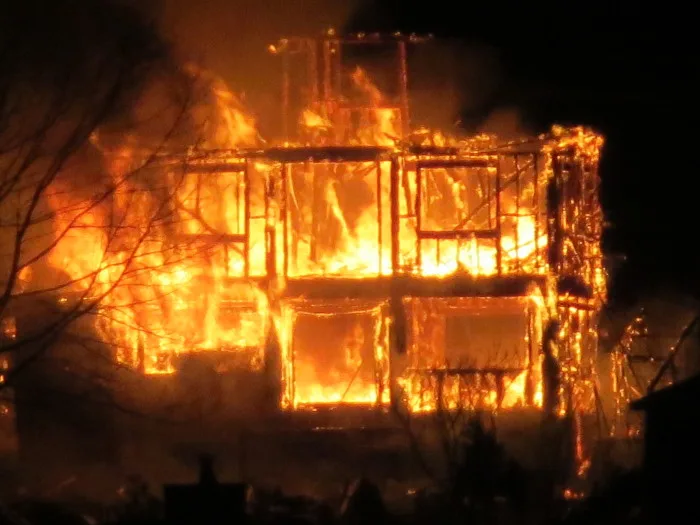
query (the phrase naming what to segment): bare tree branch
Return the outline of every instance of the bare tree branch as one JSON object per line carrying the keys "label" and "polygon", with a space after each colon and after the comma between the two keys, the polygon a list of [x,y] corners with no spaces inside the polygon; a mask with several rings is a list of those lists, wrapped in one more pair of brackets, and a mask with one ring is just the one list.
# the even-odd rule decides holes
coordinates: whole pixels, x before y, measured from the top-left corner
{"label": "bare tree branch", "polygon": [[[113,370],[133,370],[113,355],[105,356],[86,348],[98,341],[119,354],[119,341],[104,342],[99,334],[78,334],[77,321],[84,317],[96,328],[100,319],[116,324],[129,322],[123,310],[164,300],[172,291],[144,284],[151,272],[166,273],[194,257],[206,256],[211,247],[168,241],[164,234],[182,221],[174,213],[184,174],[164,178],[164,172],[150,173],[165,151],[182,148],[181,142],[198,143],[191,113],[197,95],[194,86],[197,79],[180,69],[155,31],[134,13],[111,1],[68,0],[76,9],[54,6],[37,14],[35,2],[28,0],[27,5],[12,7],[0,21],[0,177],[0,238],[4,249],[0,256],[0,318],[33,315],[37,305],[47,305],[49,315],[22,324],[22,331],[0,341],[0,355],[11,357],[12,368],[1,376],[0,389],[13,385],[18,377],[43,358],[52,346],[83,340],[86,361],[109,361]],[[91,259],[82,272],[63,272],[56,255],[71,241],[80,254],[80,241],[99,238],[99,246],[83,246]],[[150,86],[159,83],[167,87],[156,108],[144,116]],[[128,146],[131,136],[137,136],[138,150],[133,148],[124,170],[111,165],[120,161],[118,148]],[[109,210],[119,198],[127,203],[126,211],[116,215]],[[121,287],[130,292],[121,299],[106,301]],[[135,325],[130,327],[163,338],[147,326]],[[93,370],[95,381],[106,380]],[[53,47],[43,47],[54,36]],[[140,209],[148,198],[149,209]]]}

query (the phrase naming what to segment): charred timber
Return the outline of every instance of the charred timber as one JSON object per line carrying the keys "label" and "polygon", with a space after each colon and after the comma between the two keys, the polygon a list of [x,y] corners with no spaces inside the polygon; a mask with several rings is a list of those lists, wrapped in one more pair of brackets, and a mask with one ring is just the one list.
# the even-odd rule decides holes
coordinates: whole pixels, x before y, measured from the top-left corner
{"label": "charred timber", "polygon": [[443,240],[464,239],[498,239],[501,233],[496,229],[487,229],[483,230],[475,229],[469,229],[467,230],[443,231],[434,231],[420,230],[416,232],[418,238],[423,239]]}
{"label": "charred timber", "polygon": [[462,367],[458,368],[441,368],[419,369],[410,369],[409,371],[423,375],[440,377],[453,376],[491,375],[498,376],[516,375],[528,369],[526,368],[487,368]]}
{"label": "charred timber", "polygon": [[417,161],[417,168],[425,169],[438,168],[482,168],[495,167],[494,162],[488,162],[490,161],[485,159],[465,158],[458,159],[449,159],[421,160]]}
{"label": "charred timber", "polygon": [[306,147],[272,148],[247,153],[249,158],[256,158],[285,163],[318,162],[326,161],[331,162],[367,162],[381,160],[387,157],[391,150],[383,147],[365,146],[354,146],[350,147],[340,146],[332,146],[330,147]]}
{"label": "charred timber", "polygon": [[327,161],[332,162],[367,162],[387,159],[392,150],[386,147],[372,146],[327,146],[321,147],[307,146],[295,147],[275,147],[263,149],[247,150],[213,150],[196,154],[166,155],[157,158],[157,164],[165,166],[170,165],[176,166],[181,165],[189,172],[241,172],[245,170],[246,166],[245,160],[256,159],[284,163],[317,162]]}
{"label": "charred timber", "polygon": [[407,152],[412,155],[421,156],[459,156],[462,152],[459,148],[455,147],[426,146],[412,145],[407,148]]}
{"label": "charred timber", "polygon": [[[288,298],[327,299],[366,298],[381,300],[396,294],[408,297],[516,297],[529,295],[533,283],[543,288],[546,283],[546,277],[539,275],[520,275],[518,276],[498,276],[486,277],[454,276],[446,278],[434,278],[403,276],[360,279],[326,277],[292,278],[287,280],[284,296]],[[564,277],[557,282],[558,293],[588,300],[593,299],[593,291],[579,279]]]}

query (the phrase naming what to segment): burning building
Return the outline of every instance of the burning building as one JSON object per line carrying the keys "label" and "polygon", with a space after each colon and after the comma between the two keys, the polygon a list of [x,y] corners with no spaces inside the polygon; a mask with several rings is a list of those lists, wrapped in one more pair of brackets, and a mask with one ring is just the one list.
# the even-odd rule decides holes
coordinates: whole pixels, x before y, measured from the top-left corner
{"label": "burning building", "polygon": [[[550,134],[505,143],[487,134],[460,139],[412,127],[409,110],[410,90],[408,55],[425,39],[404,35],[339,37],[331,33],[317,39],[285,39],[269,48],[281,67],[279,138],[269,144],[260,139],[253,120],[218,78],[210,82],[215,118],[209,120],[203,145],[162,154],[137,174],[126,176],[140,151],[130,142],[105,154],[116,191],[99,205],[81,206],[77,193],[57,192],[50,199],[55,209],[72,210],[55,229],[66,232],[51,252],[50,263],[67,274],[75,289],[99,298],[90,330],[112,347],[115,360],[150,381],[165,382],[200,365],[211,371],[211,382],[222,374],[235,373],[265,390],[270,410],[299,411],[348,406],[387,409],[398,406],[412,414],[459,408],[497,410],[536,409],[542,405],[541,351],[544,326],[553,318],[560,322],[558,358],[562,371],[560,412],[593,412],[597,317],[607,292],[600,245],[603,219],[598,197],[598,161],[603,138],[583,128],[554,128]],[[360,57],[376,47],[397,67],[380,91]]]}

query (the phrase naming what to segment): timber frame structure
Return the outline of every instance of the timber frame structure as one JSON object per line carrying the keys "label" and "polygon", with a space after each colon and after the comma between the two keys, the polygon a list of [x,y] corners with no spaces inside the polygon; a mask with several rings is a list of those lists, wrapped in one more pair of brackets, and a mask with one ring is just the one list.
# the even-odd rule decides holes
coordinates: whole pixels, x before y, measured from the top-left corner
{"label": "timber frame structure", "polygon": [[[198,189],[209,178],[226,178],[234,189],[235,225],[224,232],[208,227],[191,237],[191,242],[215,247],[241,263],[226,276],[230,282],[247,284],[265,293],[269,318],[261,362],[279,391],[276,407],[288,410],[343,405],[382,407],[405,403],[414,413],[467,405],[471,408],[538,408],[541,404],[541,350],[543,327],[554,317],[561,323],[562,411],[595,411],[596,326],[607,288],[600,244],[603,220],[599,199],[598,160],[602,139],[587,130],[555,128],[551,134],[508,143],[481,136],[444,145],[419,140],[412,131],[409,111],[408,46],[430,40],[412,35],[338,37],[330,32],[318,39],[284,39],[269,49],[282,60],[282,147],[177,152],[161,156],[151,169],[181,173]],[[359,99],[347,90],[344,59],[348,47],[387,45],[396,55],[398,88],[390,95]],[[318,394],[319,377],[301,372],[303,362],[320,374],[342,345],[337,340],[317,341],[324,329],[330,334],[355,331],[355,358],[347,358],[336,395]],[[308,109],[328,123],[323,133],[294,125]],[[254,311],[260,306],[254,300],[229,303],[227,316]],[[379,140],[363,140],[363,132],[390,121],[394,135],[383,130]],[[170,355],[155,355],[154,376],[171,372]],[[132,366],[147,373],[145,345],[140,343]],[[337,322],[343,329],[325,326]]]}
{"label": "timber frame structure", "polygon": [[[208,238],[241,257],[243,270],[233,280],[253,283],[266,292],[271,309],[280,320],[272,340],[264,352],[279,382],[281,407],[292,408],[315,405],[313,397],[299,395],[301,379],[296,367],[301,351],[294,335],[296,322],[303,316],[322,318],[369,313],[379,319],[374,327],[371,374],[377,389],[366,404],[384,407],[408,396],[416,410],[444,402],[443,388],[463,390],[463,383],[486,385],[495,395],[488,404],[501,408],[507,395],[507,385],[526,375],[524,392],[517,406],[537,406],[542,329],[549,318],[559,318],[562,328],[563,410],[595,407],[594,376],[597,347],[596,322],[605,298],[605,276],[600,245],[603,221],[599,200],[598,158],[601,140],[580,130],[557,130],[551,135],[506,144],[480,138],[443,147],[413,141],[410,127],[407,46],[428,42],[430,37],[357,35],[341,38],[330,32],[320,38],[283,39],[269,49],[282,60],[282,129],[286,143],[298,145],[244,150],[197,151],[162,157],[160,165],[202,177],[235,177],[240,221],[236,232]],[[371,263],[358,267],[324,263],[323,235],[330,217],[322,197],[330,180],[340,194],[352,191],[348,181],[363,180],[374,196],[367,208],[373,225],[363,247]],[[525,316],[525,332],[518,337],[518,357],[485,358],[473,355],[450,360],[447,355],[446,321],[455,316],[504,310],[514,309]],[[359,103],[345,87],[343,57],[349,47],[386,45],[395,55],[397,88],[391,97]],[[470,202],[447,222],[438,220],[441,205],[435,189],[447,181],[464,192]],[[389,116],[398,135],[383,145],[367,144],[357,139],[363,129],[376,125],[379,113]],[[310,109],[330,125],[321,138],[302,126],[293,129],[303,111]],[[330,404],[343,404],[356,378],[352,375],[342,396]],[[426,341],[430,339],[432,348],[433,358],[424,359]],[[524,239],[521,220],[533,225]],[[262,239],[265,250],[251,248]],[[424,401],[425,389],[436,391]],[[304,191],[308,202],[299,203]]]}
{"label": "timber frame structure", "polygon": [[[241,199],[243,214],[242,234],[218,237],[217,241],[242,252],[244,271],[237,279],[253,282],[269,293],[270,303],[293,314],[326,315],[376,308],[389,321],[389,358],[381,357],[385,349],[377,351],[377,393],[374,403],[383,404],[396,397],[385,395],[401,373],[390,368],[404,356],[419,353],[420,330],[411,319],[417,310],[429,304],[439,318],[439,303],[459,309],[460,300],[506,298],[517,301],[535,297],[525,308],[540,324],[529,328],[527,357],[515,366],[417,366],[413,363],[404,366],[443,383],[446,375],[457,378],[484,376],[493,377],[500,397],[508,380],[526,370],[530,377],[526,403],[533,403],[542,326],[548,317],[560,317],[565,335],[560,355],[568,378],[566,398],[571,407],[579,402],[591,407],[593,370],[596,350],[596,322],[605,294],[600,243],[602,220],[598,199],[597,161],[573,144],[547,152],[548,139],[535,142],[491,151],[461,151],[455,148],[409,148],[402,150],[378,147],[294,147],[259,150],[203,153],[177,161],[185,170],[200,174],[240,177],[244,184]],[[353,271],[304,271],[295,248],[291,185],[295,173],[326,175],[344,165],[365,167],[365,176],[374,175],[378,195],[388,185],[388,199],[378,199],[374,212],[378,225],[374,242],[376,271],[352,275]],[[455,180],[481,170],[491,174],[492,194],[482,205],[490,208],[490,228],[433,229],[421,227],[421,209],[425,204],[421,183],[436,169],[454,173]],[[495,268],[487,275],[474,275],[459,270],[450,275],[421,275],[425,247],[432,242],[439,253],[442,245],[469,243],[495,250]],[[536,229],[535,238],[546,237],[547,243],[536,244],[527,261],[510,262],[500,241],[509,219],[532,214]],[[303,406],[295,397],[294,347],[290,344],[281,374],[283,407]],[[502,196],[508,188],[525,188],[529,179],[536,211],[504,210]],[[265,238],[264,265],[250,251],[252,236]],[[416,195],[407,195],[408,179],[415,180]],[[410,229],[413,236],[407,243],[404,231]],[[266,178],[256,171],[264,165]],[[267,179],[263,186],[252,181]]]}

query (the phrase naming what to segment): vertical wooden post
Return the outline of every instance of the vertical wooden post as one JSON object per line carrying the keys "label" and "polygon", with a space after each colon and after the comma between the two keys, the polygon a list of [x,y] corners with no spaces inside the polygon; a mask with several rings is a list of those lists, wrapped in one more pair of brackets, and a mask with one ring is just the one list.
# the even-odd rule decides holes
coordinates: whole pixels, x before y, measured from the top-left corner
{"label": "vertical wooden post", "polygon": [[401,115],[402,132],[404,139],[410,132],[410,123],[409,106],[408,87],[407,54],[406,43],[403,39],[398,42],[399,58],[399,76]]}
{"label": "vertical wooden post", "polygon": [[392,156],[391,162],[390,181],[390,212],[391,242],[391,271],[392,275],[396,275],[400,265],[399,256],[400,247],[399,244],[399,229],[400,225],[399,212],[399,161],[396,156]]}
{"label": "vertical wooden post", "polygon": [[291,140],[289,125],[289,100],[290,80],[289,76],[290,62],[289,54],[285,51],[282,56],[283,77],[282,78],[282,124],[283,140],[287,141]]}
{"label": "vertical wooden post", "polygon": [[496,163],[495,194],[495,200],[496,228],[497,232],[496,241],[496,253],[497,273],[500,277],[502,274],[502,248],[501,244],[502,234],[501,200],[501,179],[500,160],[497,156]]}
{"label": "vertical wooden post", "polygon": [[516,202],[516,218],[514,235],[515,239],[515,251],[516,271],[519,272],[523,266],[519,256],[520,250],[519,223],[521,219],[521,173],[518,154],[516,153],[514,157],[516,184],[516,194],[515,198]]}
{"label": "vertical wooden post", "polygon": [[416,196],[415,203],[416,225],[416,264],[418,268],[418,272],[422,268],[421,245],[422,217],[422,197],[421,170],[420,163],[416,161]]}
{"label": "vertical wooden post", "polygon": [[320,234],[320,222],[324,221],[320,215],[323,210],[324,199],[319,196],[323,194],[323,188],[320,186],[321,182],[325,182],[326,168],[322,169],[323,177],[320,182],[314,165],[309,161],[304,163],[305,176],[311,175],[312,200],[311,207],[311,235],[309,240],[310,244],[310,259],[314,262],[318,262],[319,255],[318,252],[318,246]]}
{"label": "vertical wooden post", "polygon": [[383,258],[383,217],[382,208],[383,204],[382,193],[381,163],[380,159],[375,162],[376,176],[377,213],[378,233],[378,264],[379,262],[378,275],[382,276]]}
{"label": "vertical wooden post", "polygon": [[535,245],[535,255],[537,268],[538,270],[541,263],[541,255],[539,246],[540,224],[543,215],[540,205],[539,170],[539,153],[532,154],[533,160],[534,179],[533,184],[533,195],[535,215],[534,233]]}
{"label": "vertical wooden post", "polygon": [[247,157],[244,164],[243,176],[244,180],[244,251],[244,274],[246,278],[250,276],[250,222],[251,218],[250,207],[250,184],[249,163]]}
{"label": "vertical wooden post", "polygon": [[289,261],[289,250],[288,227],[289,218],[288,213],[288,185],[289,169],[287,163],[281,164],[282,184],[281,209],[280,213],[282,221],[283,231],[283,277],[286,281],[288,277]]}
{"label": "vertical wooden post", "polygon": [[561,227],[560,222],[561,208],[561,169],[558,155],[554,153],[551,160],[553,174],[547,185],[547,220],[548,242],[549,247],[548,254],[548,261],[551,269],[558,274],[562,271],[561,262]]}

